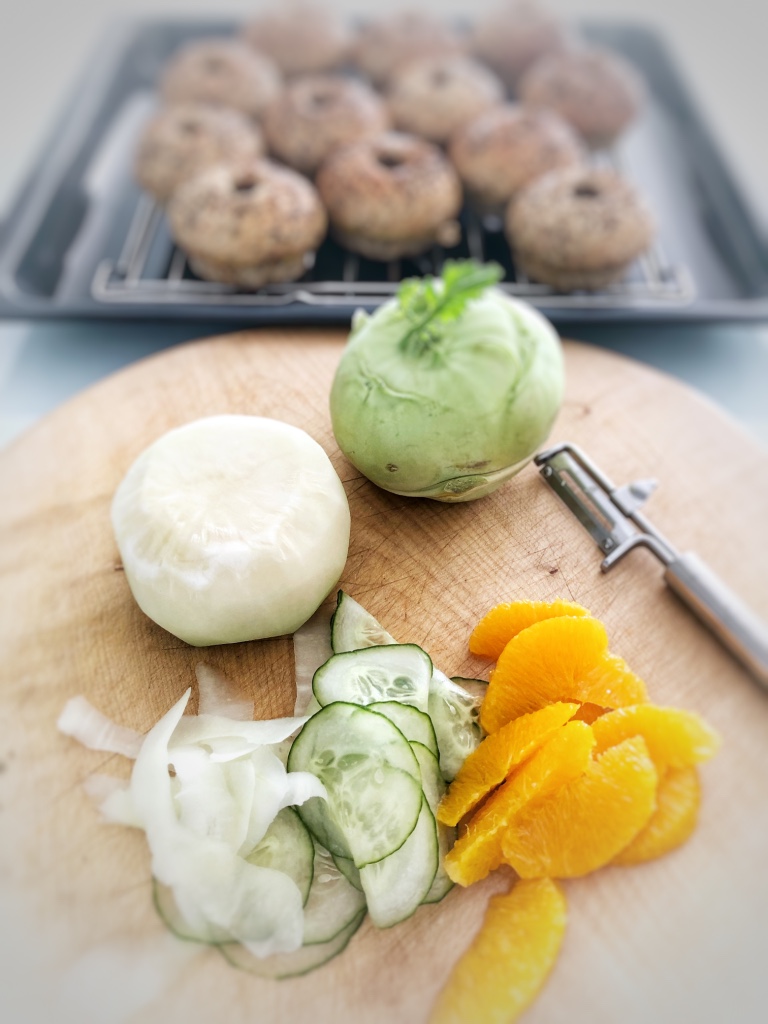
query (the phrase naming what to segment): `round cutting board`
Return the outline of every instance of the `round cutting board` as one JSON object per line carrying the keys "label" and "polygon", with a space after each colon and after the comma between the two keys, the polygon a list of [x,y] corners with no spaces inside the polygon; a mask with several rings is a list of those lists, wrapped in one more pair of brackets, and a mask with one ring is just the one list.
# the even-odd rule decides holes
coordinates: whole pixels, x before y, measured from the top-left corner
{"label": "round cutting board", "polygon": [[[327,395],[344,340],[338,332],[263,332],[208,340],[169,351],[118,374],[63,406],[0,455],[0,572],[2,580],[0,728],[0,1018],[7,1021],[180,1022],[425,1022],[436,994],[479,926],[490,893],[508,888],[512,875],[503,871],[382,933],[365,923],[342,956],[307,977],[279,982],[261,980],[229,967],[215,951],[179,942],[166,934],[151,906],[149,860],[142,834],[102,823],[81,784],[93,772],[125,776],[130,768],[121,758],[90,752],[56,732],[55,721],[67,698],[81,693],[119,723],[145,731],[192,683],[200,660],[221,669],[255,699],[257,718],[291,713],[293,657],[289,638],[195,651],[145,619],[131,598],[108,523],[111,495],[134,457],[163,431],[202,416],[232,411],[276,417],[306,429],[328,452],[348,491],[353,523],[349,557],[341,584],[399,639],[421,644],[448,675],[484,675],[489,666],[466,652],[469,632],[482,613],[500,600],[569,598],[585,605],[608,626],[612,648],[646,679],[652,700],[700,711],[723,734],[723,750],[704,770],[700,827],[685,848],[643,867],[608,869],[566,885],[570,922],[561,957],[526,1022],[657,1024],[764,1020],[762,959],[768,935],[768,699],[664,587],[658,562],[638,550],[604,577],[595,544],[530,467],[489,498],[453,507],[378,491],[343,459],[331,434]],[[699,396],[656,372],[585,345],[566,343],[568,393],[551,439],[578,442],[617,482],[656,475],[662,484],[647,506],[649,516],[682,550],[695,550],[764,617],[768,617],[764,529],[768,519],[768,459],[748,437]]]}

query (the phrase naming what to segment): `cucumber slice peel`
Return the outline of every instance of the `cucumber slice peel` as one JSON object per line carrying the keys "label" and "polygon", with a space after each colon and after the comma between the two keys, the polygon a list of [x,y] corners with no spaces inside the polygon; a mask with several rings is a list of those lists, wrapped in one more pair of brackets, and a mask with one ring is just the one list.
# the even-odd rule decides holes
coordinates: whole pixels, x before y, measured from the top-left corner
{"label": "cucumber slice peel", "polygon": [[[437,807],[447,788],[441,773],[438,760],[430,750],[418,743],[412,743],[412,748],[419,762],[421,770],[423,791],[432,812],[436,817]],[[454,884],[446,872],[444,865],[445,857],[456,841],[457,829],[437,821],[437,831],[439,854],[439,864],[431,888],[423,900],[424,903],[437,903],[450,891]]]}
{"label": "cucumber slice peel", "polygon": [[249,862],[256,865],[280,870],[293,879],[302,895],[302,903],[306,905],[313,881],[315,849],[312,837],[296,811],[289,807],[281,810],[272,822],[263,838],[245,858]]}
{"label": "cucumber slice peel", "polygon": [[470,694],[462,687],[439,671],[435,669],[430,686],[428,712],[436,732],[440,754],[440,767],[445,779],[450,781],[455,777],[467,756],[476,749],[484,736],[479,721],[479,709],[482,699]]}
{"label": "cucumber slice peel", "polygon": [[333,861],[337,868],[358,891],[362,892],[362,885],[359,872],[351,859],[332,854]]}
{"label": "cucumber slice peel", "polygon": [[308,974],[343,952],[365,917],[364,909],[329,942],[304,946],[292,953],[276,954],[259,959],[238,943],[228,943],[217,947],[225,958],[231,965],[260,977],[278,980]]}
{"label": "cucumber slice peel", "polygon": [[304,908],[304,925],[303,946],[328,944],[366,909],[365,896],[351,884],[335,863],[330,852],[315,844],[314,873],[309,896]]}
{"label": "cucumber slice peel", "polygon": [[369,647],[396,644],[397,642],[378,622],[375,618],[356,601],[343,591],[339,590],[337,597],[337,607],[331,619],[331,645],[335,653],[347,652]]}

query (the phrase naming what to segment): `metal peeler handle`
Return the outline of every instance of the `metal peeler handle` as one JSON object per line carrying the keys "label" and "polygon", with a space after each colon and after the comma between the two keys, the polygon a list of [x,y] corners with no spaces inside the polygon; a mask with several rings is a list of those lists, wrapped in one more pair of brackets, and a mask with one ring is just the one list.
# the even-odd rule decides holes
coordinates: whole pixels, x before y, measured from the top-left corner
{"label": "metal peeler handle", "polygon": [[692,553],[686,553],[673,559],[666,567],[664,576],[668,585],[715,634],[720,640],[745,666],[763,687],[768,689],[768,628],[719,578],[699,557]]}

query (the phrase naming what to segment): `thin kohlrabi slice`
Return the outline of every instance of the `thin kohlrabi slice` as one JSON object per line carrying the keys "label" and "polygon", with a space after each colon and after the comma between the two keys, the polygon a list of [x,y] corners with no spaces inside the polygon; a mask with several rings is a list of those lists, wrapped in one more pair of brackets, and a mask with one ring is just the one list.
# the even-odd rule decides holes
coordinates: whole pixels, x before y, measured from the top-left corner
{"label": "thin kohlrabi slice", "polygon": [[221,929],[243,944],[257,956],[293,951],[301,946],[303,931],[302,895],[291,878],[279,871],[250,864],[221,839],[204,838],[183,827],[177,816],[168,765],[174,760],[168,744],[181,719],[190,695],[188,690],[147,735],[137,758],[131,778],[131,796],[144,825],[152,857],[152,873],[160,883],[171,888],[181,917],[189,927],[198,932],[209,926]]}
{"label": "thin kohlrabi slice", "polygon": [[285,765],[272,751],[265,747],[254,751],[249,757],[255,771],[255,790],[256,796],[251,805],[251,813],[247,833],[239,852],[244,855],[250,851],[263,837],[277,814],[285,807],[302,805],[313,799],[321,803],[325,803],[326,791],[320,780],[312,772],[296,771],[288,772]]}
{"label": "thin kohlrabi slice", "polygon": [[196,743],[204,743],[212,748],[212,741],[227,738],[238,738],[244,740],[243,752],[260,746],[280,743],[303,725],[307,718],[285,718],[255,721],[237,721],[220,716],[199,715],[195,716],[189,715],[181,718],[171,737],[170,748]]}
{"label": "thin kohlrabi slice", "polygon": [[199,694],[198,715],[224,716],[230,719],[247,721],[253,719],[254,709],[253,701],[242,697],[238,687],[222,673],[206,663],[200,662],[195,667],[195,671]]}
{"label": "thin kohlrabi slice", "polygon": [[293,634],[296,693],[294,715],[311,715],[320,708],[314,696],[312,690],[312,679],[316,670],[333,655],[333,650],[330,639],[329,611],[322,607]]}
{"label": "thin kohlrabi slice", "polygon": [[83,745],[94,750],[120,754],[131,759],[136,759],[145,737],[135,730],[116,724],[96,708],[81,694],[68,700],[58,718],[57,727],[60,732],[75,739]]}
{"label": "thin kohlrabi slice", "polygon": [[304,946],[326,943],[347,927],[365,909],[366,901],[361,891],[353,885],[337,865],[329,852],[315,842],[314,871],[309,896],[304,908]]}
{"label": "thin kohlrabi slice", "polygon": [[94,773],[84,779],[83,788],[89,797],[93,800],[102,816],[110,823],[123,825],[129,827],[142,828],[142,823],[137,814],[130,795],[129,782],[112,776],[100,773]]}

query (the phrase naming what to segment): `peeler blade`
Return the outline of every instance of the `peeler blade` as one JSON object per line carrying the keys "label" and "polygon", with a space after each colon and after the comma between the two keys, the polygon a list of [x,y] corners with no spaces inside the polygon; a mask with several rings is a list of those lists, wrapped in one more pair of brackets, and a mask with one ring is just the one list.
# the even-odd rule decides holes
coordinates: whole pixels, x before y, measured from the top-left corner
{"label": "peeler blade", "polygon": [[543,461],[540,472],[545,481],[576,517],[604,553],[609,553],[637,534],[637,530],[611,500],[605,491],[583,467],[575,460],[566,449],[554,453]]}

